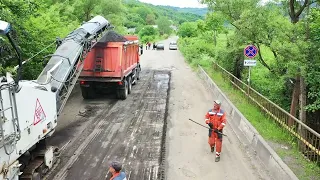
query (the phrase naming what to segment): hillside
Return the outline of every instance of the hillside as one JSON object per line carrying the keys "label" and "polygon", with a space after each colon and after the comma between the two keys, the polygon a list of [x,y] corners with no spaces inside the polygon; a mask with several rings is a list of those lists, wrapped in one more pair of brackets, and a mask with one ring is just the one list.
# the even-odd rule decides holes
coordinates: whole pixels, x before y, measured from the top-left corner
{"label": "hillside", "polygon": [[[171,20],[177,25],[181,24],[184,22],[197,21],[195,20],[203,19],[203,17],[202,16],[195,13],[188,12],[184,10],[186,12],[180,11],[176,11],[178,10],[174,7],[168,6],[156,6],[151,4],[145,3],[143,3],[137,0],[125,0],[124,3],[128,8],[131,13],[139,13],[140,17],[145,18],[146,16],[144,15],[149,14],[156,16],[154,17],[156,18],[160,18],[158,17],[164,16]],[[138,11],[134,11],[138,9],[139,7]]]}
{"label": "hillside", "polygon": [[[0,19],[9,22],[13,25],[14,33],[14,38],[22,49],[22,53],[23,59],[28,59],[41,50],[50,44],[52,45],[37,56],[32,59],[32,63],[27,63],[23,70],[23,79],[32,79],[36,78],[42,69],[43,56],[50,54],[55,50],[54,42],[57,36],[63,38],[69,33],[79,26],[81,22],[90,20],[94,16],[99,15],[103,16],[114,26],[117,33],[124,34],[138,34],[142,43],[149,41],[154,41],[168,37],[173,32],[174,26],[178,26],[184,22],[195,21],[203,17],[195,14],[178,12],[171,8],[156,6],[139,2],[138,0],[125,0],[121,1],[107,0],[45,0],[14,1],[8,0],[2,0],[0,3]],[[0,74],[4,74],[7,71],[11,71],[12,67],[16,65],[16,59],[8,40],[0,38],[0,53],[1,57],[0,64]],[[154,28],[156,24],[159,28]]]}
{"label": "hillside", "polygon": [[186,13],[195,14],[203,17],[204,16],[205,16],[208,11],[208,8],[182,8],[178,7],[166,6],[161,6],[163,7],[177,11],[182,13]]}

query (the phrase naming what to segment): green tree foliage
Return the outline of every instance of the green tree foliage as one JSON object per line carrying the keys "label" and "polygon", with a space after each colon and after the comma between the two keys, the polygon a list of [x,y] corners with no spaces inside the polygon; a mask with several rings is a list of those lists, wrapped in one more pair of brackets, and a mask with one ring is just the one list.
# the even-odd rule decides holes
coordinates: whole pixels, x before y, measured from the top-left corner
{"label": "green tree foliage", "polygon": [[165,17],[160,17],[157,21],[158,28],[161,35],[166,34],[171,34],[172,29],[171,29],[170,25],[171,27],[171,22]]}
{"label": "green tree foliage", "polygon": [[207,14],[208,10],[207,8],[187,8],[189,7],[185,8],[176,7],[166,6],[162,6],[169,9],[172,9],[179,12],[189,13],[196,14],[201,16],[205,16]]}
{"label": "green tree foliage", "polygon": [[144,6],[139,6],[141,7],[136,7],[134,10],[135,13],[139,14],[142,19],[146,20],[148,15],[153,13],[152,10]]}
{"label": "green tree foliage", "polygon": [[142,36],[153,36],[157,35],[157,31],[154,27],[149,25],[150,26],[146,26],[140,30],[139,35]]}
{"label": "green tree foliage", "polygon": [[[204,54],[210,54],[220,64],[246,82],[248,70],[242,66],[244,58],[243,54],[243,48],[249,44],[254,44],[259,48],[259,52],[255,59],[259,62],[257,67],[253,68],[251,85],[257,90],[284,108],[289,111],[290,107],[294,80],[298,76],[306,77],[308,99],[307,100],[307,109],[310,111],[316,111],[320,110],[319,75],[319,68],[320,62],[319,57],[319,23],[319,9],[312,5],[313,1],[301,1],[300,4],[296,1],[285,1],[281,4],[277,4],[270,2],[266,5],[262,6],[259,0],[201,0],[208,5],[211,11],[206,17],[204,21],[198,21],[197,26],[201,33],[190,33],[192,28],[185,28],[184,23],[180,26],[179,33],[180,37],[192,37],[197,36],[197,40],[190,38],[179,41],[185,45],[196,47],[202,51],[204,50],[195,43],[201,43],[205,46],[214,47],[215,42],[209,41],[216,30],[221,34],[228,32],[224,35],[226,43],[222,44],[218,40],[216,48],[211,48]],[[309,17],[307,10],[310,5]]]}
{"label": "green tree foliage", "polygon": [[141,25],[144,25],[145,23],[145,22],[138,14],[132,13],[133,14],[128,14],[127,17],[126,22],[125,20],[124,26],[128,28],[135,28]]}
{"label": "green tree foliage", "polygon": [[204,25],[206,26],[202,26],[202,30],[206,30],[206,31],[210,30],[214,32],[213,33],[214,44],[216,47],[217,41],[217,37],[218,33],[219,33],[223,30],[224,26],[224,19],[222,14],[218,13],[209,13],[211,14],[207,14],[206,18],[206,22],[208,22]]}
{"label": "green tree foliage", "polygon": [[177,34],[181,37],[183,38],[186,37],[195,37],[197,34],[197,23],[193,22],[186,22],[182,24],[180,25],[182,26],[180,26]]}
{"label": "green tree foliage", "polygon": [[140,37],[142,42],[144,43],[146,42],[153,41],[158,34],[157,28],[156,30],[153,26],[148,25],[148,26],[143,27],[140,31],[139,33],[139,37]]}
{"label": "green tree foliage", "polygon": [[150,15],[149,13],[146,17],[146,24],[150,25],[154,25],[156,21],[155,19],[157,18],[155,16],[152,12]]}
{"label": "green tree foliage", "polygon": [[320,86],[320,50],[319,52],[320,46],[320,10],[318,9],[312,9],[312,12],[309,21],[310,19],[310,27],[311,31],[310,36],[310,55],[308,61],[308,65],[306,80],[309,87],[308,95],[309,101],[307,108],[310,111],[314,112],[319,110],[320,108],[320,90],[319,92]]}
{"label": "green tree foliage", "polygon": [[[13,27],[13,36],[17,43],[21,47],[23,59],[26,59],[55,41],[55,37],[64,37],[78,25],[77,21],[73,21],[74,18],[70,18],[67,16],[71,16],[72,12],[68,13],[68,12],[61,13],[60,9],[67,4],[65,4],[58,2],[52,5],[45,4],[40,0],[35,0],[26,2],[17,0],[13,1],[1,1],[0,19],[10,22]],[[42,60],[44,55],[51,54],[54,49],[54,46],[47,49],[31,62],[26,64],[23,71],[23,78],[28,79],[35,79],[42,69]],[[6,39],[2,37],[1,48],[6,50],[0,54],[5,61],[1,63],[2,69],[6,69],[18,64],[17,63],[17,58],[13,50]]]}
{"label": "green tree foliage", "polygon": [[[56,37],[64,38],[68,34],[81,25],[82,22],[88,20],[97,15],[101,15],[111,22],[117,32],[121,34],[127,34],[127,28],[136,28],[136,34],[140,33],[140,37],[144,41],[152,41],[158,37],[159,33],[157,29],[146,27],[147,31],[138,32],[148,24],[155,25],[157,20],[167,14],[170,20],[178,21],[183,18],[186,21],[191,21],[194,19],[201,18],[201,16],[193,15],[184,16],[184,14],[176,12],[170,9],[158,7],[142,3],[136,0],[80,0],[30,0],[26,1],[22,0],[0,0],[0,19],[11,23],[13,27],[12,35],[17,44],[21,47],[23,60],[33,57],[29,62],[24,65],[23,70],[23,79],[35,79],[42,70],[43,66],[44,56],[51,54],[55,51],[55,43]],[[0,72],[2,75],[6,71],[13,71],[13,67],[17,64],[17,57],[6,37],[0,36]],[[36,57],[32,56],[42,50]],[[173,20],[169,17],[175,17]]]}
{"label": "green tree foliage", "polygon": [[101,0],[79,0],[74,2],[75,9],[77,9],[77,11],[74,11],[77,15],[80,20],[85,21],[87,21],[91,19],[91,14],[92,16],[93,12],[98,6],[101,2]]}

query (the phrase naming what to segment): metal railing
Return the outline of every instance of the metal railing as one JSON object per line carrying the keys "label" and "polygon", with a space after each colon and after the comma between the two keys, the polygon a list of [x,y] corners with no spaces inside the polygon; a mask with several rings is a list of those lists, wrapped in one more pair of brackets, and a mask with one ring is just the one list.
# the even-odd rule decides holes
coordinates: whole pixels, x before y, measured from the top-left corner
{"label": "metal railing", "polygon": [[241,91],[244,96],[248,99],[251,104],[255,105],[261,109],[267,115],[273,119],[279,124],[280,124],[285,131],[290,133],[296,138],[298,142],[297,144],[300,151],[310,160],[315,162],[320,163],[320,134],[315,131],[311,128],[295,117],[277,105],[243,82],[219,65],[215,63],[213,65],[214,70],[218,70],[222,75],[223,78],[228,82],[235,88]]}

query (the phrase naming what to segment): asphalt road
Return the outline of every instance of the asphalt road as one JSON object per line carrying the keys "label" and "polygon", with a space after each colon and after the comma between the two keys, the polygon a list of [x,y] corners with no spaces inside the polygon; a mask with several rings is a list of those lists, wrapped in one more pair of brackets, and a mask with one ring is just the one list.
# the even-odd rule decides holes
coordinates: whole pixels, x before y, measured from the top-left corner
{"label": "asphalt road", "polygon": [[58,129],[48,143],[62,148],[60,161],[51,172],[47,175],[46,179],[86,180],[104,179],[108,171],[108,165],[113,160],[118,160],[124,163],[128,180],[153,180],[160,179],[164,173],[167,180],[242,179],[268,179],[260,177],[261,170],[253,168],[253,164],[231,130],[227,126],[225,132],[229,136],[230,142],[226,137],[223,142],[221,161],[216,163],[207,143],[207,130],[187,120],[190,118],[204,125],[204,116],[207,110],[212,107],[214,98],[207,91],[201,81],[185,62],[179,51],[168,51],[168,44],[172,39],[164,41],[165,51],[145,50],[141,57],[142,73],[141,80],[135,85],[127,100],[119,101],[111,94],[104,95],[94,100],[86,101],[82,99],[80,89],[76,87],[66,106],[62,115],[59,119]]}

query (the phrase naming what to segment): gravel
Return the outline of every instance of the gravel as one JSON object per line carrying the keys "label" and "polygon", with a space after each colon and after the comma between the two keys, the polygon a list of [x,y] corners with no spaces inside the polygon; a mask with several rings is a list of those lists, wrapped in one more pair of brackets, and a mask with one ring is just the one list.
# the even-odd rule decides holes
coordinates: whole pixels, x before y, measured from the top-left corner
{"label": "gravel", "polygon": [[127,41],[127,39],[121,35],[117,33],[114,31],[110,31],[104,35],[99,42],[103,43],[110,42],[123,42]]}

